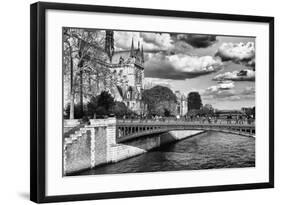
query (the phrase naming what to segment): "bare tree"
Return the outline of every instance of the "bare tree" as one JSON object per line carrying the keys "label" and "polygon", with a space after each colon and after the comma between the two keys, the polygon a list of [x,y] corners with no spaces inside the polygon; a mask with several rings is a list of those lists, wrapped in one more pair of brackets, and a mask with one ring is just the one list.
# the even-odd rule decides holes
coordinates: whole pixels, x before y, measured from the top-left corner
{"label": "bare tree", "polygon": [[67,29],[64,29],[64,35],[63,34],[64,44],[65,58],[69,57],[70,76],[70,114],[69,118],[72,119],[74,119],[74,102],[75,94],[73,86],[73,54],[76,52],[74,46],[74,41],[72,36],[70,32],[67,34],[69,35],[65,35],[68,31]]}
{"label": "bare tree", "polygon": [[[91,93],[91,88],[93,80],[99,80],[100,75],[99,73],[102,69],[98,66],[99,62],[104,62],[106,58],[106,55],[104,51],[104,34],[101,34],[101,31],[92,29],[86,29],[64,28],[63,32],[64,42],[65,58],[69,59],[67,64],[69,68],[70,82],[70,119],[74,119],[74,107],[75,95],[78,90],[79,94],[80,113],[83,114],[83,98],[87,95],[90,90]],[[92,75],[95,72],[97,79],[93,79]]]}

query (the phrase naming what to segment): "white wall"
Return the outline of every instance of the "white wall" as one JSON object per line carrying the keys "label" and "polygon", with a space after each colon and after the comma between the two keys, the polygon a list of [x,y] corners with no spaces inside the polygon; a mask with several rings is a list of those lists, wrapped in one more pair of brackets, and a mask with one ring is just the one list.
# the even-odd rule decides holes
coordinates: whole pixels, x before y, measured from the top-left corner
{"label": "white wall", "polygon": [[[1,165],[0,174],[0,204],[32,204],[28,201],[29,193],[29,4],[35,1],[11,0],[1,1],[0,21],[1,25],[0,38],[0,51],[1,55],[0,74],[1,103],[0,110],[1,121],[0,132],[1,137],[0,150],[0,161]],[[193,1],[183,0],[163,1],[141,0],[137,1],[121,0],[116,1],[112,0],[97,0],[93,1],[87,0],[81,1],[61,0],[61,2],[83,3],[122,6],[155,8],[209,12],[230,13],[256,15],[267,15],[276,17],[275,30],[275,45],[276,59],[275,64],[276,86],[275,107],[276,119],[276,128],[281,122],[281,118],[276,116],[281,114],[280,109],[281,97],[277,90],[281,87],[281,82],[277,77],[281,78],[280,63],[280,54],[281,18],[280,7],[277,0],[266,0],[261,1],[255,0],[235,0],[231,1],[221,0],[199,0]],[[120,199],[72,203],[69,204],[132,204],[136,205],[141,204],[150,204],[154,203],[163,204],[225,204],[229,205],[246,204],[280,204],[281,181],[280,178],[281,166],[280,162],[281,150],[277,148],[281,145],[280,137],[280,130],[277,130],[275,135],[276,177],[276,189],[227,192],[154,197],[124,199]]]}

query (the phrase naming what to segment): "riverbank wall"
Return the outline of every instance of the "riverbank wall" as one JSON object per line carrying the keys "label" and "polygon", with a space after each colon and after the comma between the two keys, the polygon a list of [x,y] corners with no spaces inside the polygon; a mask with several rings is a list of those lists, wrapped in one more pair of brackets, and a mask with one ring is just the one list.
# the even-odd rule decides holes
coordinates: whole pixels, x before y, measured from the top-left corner
{"label": "riverbank wall", "polygon": [[99,119],[91,120],[89,125],[84,126],[73,133],[66,136],[69,136],[64,139],[64,153],[63,159],[64,175],[69,175],[87,169],[89,169],[106,164],[114,163],[139,155],[168,143],[170,143],[190,137],[205,132],[196,130],[170,131],[166,133],[149,135],[121,143],[116,143],[116,118],[109,118],[107,119]]}

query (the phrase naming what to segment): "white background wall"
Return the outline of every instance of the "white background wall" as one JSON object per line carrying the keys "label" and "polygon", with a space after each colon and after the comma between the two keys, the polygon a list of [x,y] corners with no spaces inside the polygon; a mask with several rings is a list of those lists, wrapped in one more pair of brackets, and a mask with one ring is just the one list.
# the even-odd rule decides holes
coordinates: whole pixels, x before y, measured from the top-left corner
{"label": "white background wall", "polygon": [[[0,20],[1,25],[0,30],[0,86],[1,93],[0,108],[0,167],[0,204],[30,204],[33,202],[28,201],[29,195],[29,4],[35,1],[9,0],[1,1],[0,12],[1,17]],[[281,87],[281,73],[279,69],[281,62],[279,56],[280,52],[281,20],[280,6],[277,0],[247,0],[235,0],[231,1],[221,0],[198,0],[194,1],[182,0],[162,1],[158,0],[140,0],[136,1],[122,0],[98,0],[94,1],[88,0],[81,1],[61,0],[63,2],[109,5],[119,6],[140,7],[178,10],[210,12],[256,15],[266,15],[275,17],[275,77],[276,81],[275,88],[275,125],[277,128],[281,125],[280,112],[281,97],[277,89]],[[242,191],[196,194],[171,196],[151,197],[94,201],[78,202],[73,202],[68,204],[132,204],[136,205],[141,204],[217,204],[215,205],[224,204],[230,205],[245,204],[280,204],[281,186],[281,165],[280,161],[281,151],[279,147],[281,144],[279,137],[281,131],[277,129],[275,133],[275,141],[276,189]]]}

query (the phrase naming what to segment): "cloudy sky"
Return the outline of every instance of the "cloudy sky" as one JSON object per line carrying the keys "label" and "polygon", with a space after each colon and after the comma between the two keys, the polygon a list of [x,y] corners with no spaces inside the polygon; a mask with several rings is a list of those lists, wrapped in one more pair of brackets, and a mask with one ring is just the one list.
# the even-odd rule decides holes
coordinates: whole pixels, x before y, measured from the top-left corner
{"label": "cloudy sky", "polygon": [[136,47],[138,40],[143,47],[145,54],[145,82],[151,82],[154,84],[167,85],[173,90],[179,90],[182,94],[187,94],[191,91],[198,91],[201,95],[204,104],[212,104],[214,108],[223,109],[239,109],[242,107],[255,105],[255,38],[247,37],[221,36],[192,34],[156,33],[134,32],[115,31],[114,34],[116,52],[129,50],[131,46],[131,42],[133,37]]}

